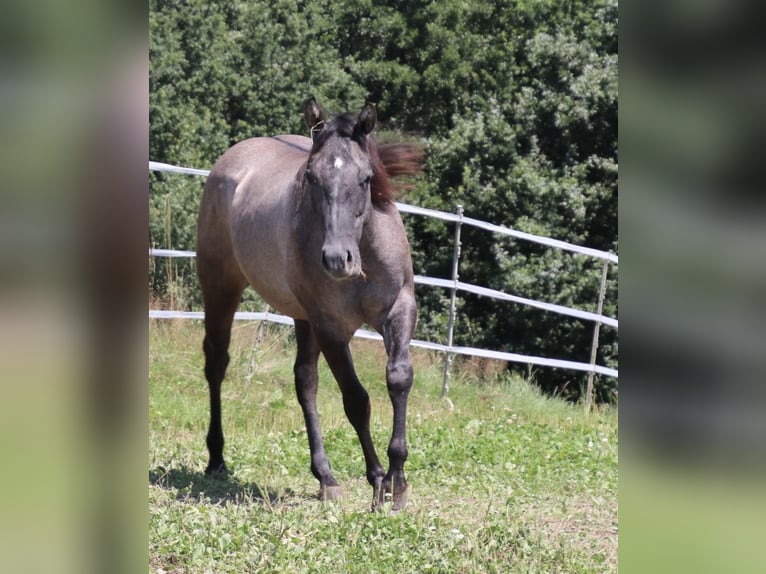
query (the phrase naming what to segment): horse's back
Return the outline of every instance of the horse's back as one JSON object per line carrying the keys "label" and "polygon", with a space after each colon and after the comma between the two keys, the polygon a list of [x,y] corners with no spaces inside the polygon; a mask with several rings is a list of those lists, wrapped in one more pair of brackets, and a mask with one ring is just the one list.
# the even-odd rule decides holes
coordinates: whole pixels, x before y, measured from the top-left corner
{"label": "horse's back", "polygon": [[278,172],[292,162],[298,165],[307,158],[311,148],[311,139],[296,135],[280,135],[269,137],[257,137],[244,140],[229,148],[216,162],[211,172],[211,177],[218,175],[233,177],[242,176],[242,171],[254,167],[260,170]]}
{"label": "horse's back", "polygon": [[308,157],[312,140],[301,136],[283,135],[271,137],[253,138],[237,143],[224,153],[214,165],[206,182],[199,213],[197,248],[199,264],[205,265],[204,260],[210,260],[209,267],[218,268],[236,266],[240,274],[274,307],[293,316],[302,314],[289,291],[286,272],[289,262],[289,232],[293,211],[288,207],[293,199],[290,194],[298,171]]}
{"label": "horse's back", "polygon": [[311,140],[302,136],[292,135],[252,138],[239,142],[227,150],[214,164],[205,186],[205,196],[208,201],[232,201],[234,191],[249,177],[253,177],[263,185],[247,190],[250,194],[276,187],[280,181],[289,181],[308,156]]}

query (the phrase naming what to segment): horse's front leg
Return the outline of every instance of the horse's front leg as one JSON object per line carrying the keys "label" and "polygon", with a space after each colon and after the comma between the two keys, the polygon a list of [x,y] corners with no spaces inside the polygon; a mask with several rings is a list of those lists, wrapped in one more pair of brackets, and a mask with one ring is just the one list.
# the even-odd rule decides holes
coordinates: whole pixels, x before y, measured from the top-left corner
{"label": "horse's front leg", "polygon": [[407,504],[408,488],[403,467],[408,455],[406,436],[406,416],[408,396],[413,382],[413,370],[410,358],[409,347],[417,319],[417,311],[413,293],[403,292],[397,300],[384,325],[383,335],[388,357],[386,368],[387,387],[393,408],[393,429],[388,449],[389,469],[384,479],[381,490],[376,493],[373,504],[377,505],[385,501],[388,496],[393,504],[392,511],[401,510]]}
{"label": "horse's front leg", "polygon": [[380,490],[384,478],[385,472],[378,459],[371,437],[370,426],[371,407],[368,393],[361,384],[356,374],[348,344],[325,336],[320,345],[323,353],[332,372],[341,389],[343,400],[344,410],[348,419],[357,433],[365,460],[366,466],[366,478],[375,490]]}
{"label": "horse's front leg", "polygon": [[323,444],[316,403],[318,380],[317,362],[320,351],[317,341],[308,322],[300,320],[295,320],[295,327],[297,346],[297,355],[294,367],[296,393],[303,412],[306,426],[311,456],[311,470],[313,474],[320,482],[320,490],[319,497],[323,500],[334,500],[343,497],[342,490],[332,473]]}

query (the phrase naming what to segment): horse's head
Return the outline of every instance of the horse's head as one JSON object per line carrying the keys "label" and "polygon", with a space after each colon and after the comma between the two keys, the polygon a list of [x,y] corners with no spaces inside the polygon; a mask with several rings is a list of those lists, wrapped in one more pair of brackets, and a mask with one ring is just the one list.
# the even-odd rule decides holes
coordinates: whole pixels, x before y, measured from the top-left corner
{"label": "horse's head", "polygon": [[344,279],[356,277],[362,273],[359,245],[365,223],[370,216],[372,203],[370,188],[374,174],[373,143],[367,138],[377,122],[377,114],[374,106],[367,102],[358,115],[346,113],[327,120],[315,100],[311,98],[306,104],[304,115],[307,124],[312,133],[313,145],[304,176],[315,215],[319,218],[323,232],[323,240],[321,252],[321,264],[326,272],[335,279]]}

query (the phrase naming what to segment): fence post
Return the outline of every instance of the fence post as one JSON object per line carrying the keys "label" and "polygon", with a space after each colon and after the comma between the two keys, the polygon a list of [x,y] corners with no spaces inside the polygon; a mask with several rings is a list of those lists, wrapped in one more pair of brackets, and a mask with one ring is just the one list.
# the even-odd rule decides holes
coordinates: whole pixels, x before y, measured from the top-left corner
{"label": "fence post", "polygon": [[[605,259],[603,264],[602,273],[596,312],[599,316],[602,314],[609,261]],[[594,327],[590,363],[592,369],[595,367],[601,321],[596,320]],[[594,370],[591,370],[588,375],[585,403],[585,412],[588,413],[591,411],[593,399],[593,386]]]}
{"label": "fence post", "polygon": [[[458,271],[458,267],[461,250],[461,243],[460,238],[463,215],[463,206],[458,203],[457,210],[458,220],[455,225],[455,231],[453,257],[451,278],[453,283],[451,291],[450,307],[447,338],[447,346],[451,348],[453,343],[453,335],[455,319],[456,293],[457,289]],[[441,397],[445,399],[449,389],[449,372],[453,357],[451,352],[447,351],[445,355],[445,361],[443,375],[443,383]]]}

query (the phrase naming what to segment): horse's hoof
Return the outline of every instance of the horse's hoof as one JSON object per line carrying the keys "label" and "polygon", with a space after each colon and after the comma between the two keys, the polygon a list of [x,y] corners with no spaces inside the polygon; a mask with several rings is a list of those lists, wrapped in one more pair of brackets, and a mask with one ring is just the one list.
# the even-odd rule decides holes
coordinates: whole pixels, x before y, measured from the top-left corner
{"label": "horse's hoof", "polygon": [[391,515],[397,514],[407,506],[409,487],[406,485],[393,493],[388,490],[381,489],[375,489],[371,511],[383,511],[388,510]]}
{"label": "horse's hoof", "polygon": [[336,485],[337,486],[320,486],[319,499],[323,501],[336,501],[341,499],[345,496],[341,487]]}
{"label": "horse's hoof", "polygon": [[392,502],[391,513],[395,514],[404,509],[407,504],[408,500],[408,493],[409,489],[406,485],[403,490],[394,493],[392,497]]}
{"label": "horse's hoof", "polygon": [[209,464],[205,471],[205,475],[215,478],[227,478],[229,475],[229,471],[224,462],[220,462],[222,463],[215,465]]}

